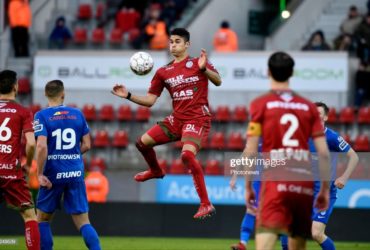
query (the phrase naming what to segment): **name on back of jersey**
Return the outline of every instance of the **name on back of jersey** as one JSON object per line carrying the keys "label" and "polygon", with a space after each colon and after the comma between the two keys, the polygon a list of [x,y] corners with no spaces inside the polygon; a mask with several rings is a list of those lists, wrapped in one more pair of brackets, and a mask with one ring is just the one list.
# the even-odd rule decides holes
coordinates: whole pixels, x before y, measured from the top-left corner
{"label": "name on back of jersey", "polygon": [[56,174],[56,179],[63,179],[74,178],[81,177],[82,175],[82,171],[70,171],[68,172],[61,172]]}

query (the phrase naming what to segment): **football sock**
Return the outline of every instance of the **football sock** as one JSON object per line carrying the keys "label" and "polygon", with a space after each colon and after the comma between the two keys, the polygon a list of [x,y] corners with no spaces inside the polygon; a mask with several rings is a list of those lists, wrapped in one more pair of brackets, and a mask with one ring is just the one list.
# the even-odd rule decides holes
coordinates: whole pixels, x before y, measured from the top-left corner
{"label": "football sock", "polygon": [[153,172],[157,172],[161,169],[158,163],[155,151],[154,151],[153,147],[145,145],[141,140],[142,139],[138,139],[136,143],[136,146],[143,156],[149,167]]}
{"label": "football sock", "polygon": [[195,188],[199,196],[202,205],[203,204],[210,204],[210,201],[209,201],[203,174],[202,168],[198,162],[196,160],[194,153],[188,150],[184,150],[181,155],[181,158],[183,162],[191,171]]}
{"label": "football sock", "polygon": [[286,235],[280,235],[280,238],[282,250],[288,250],[288,236]]}
{"label": "football sock", "polygon": [[328,237],[327,236],[326,240],[323,241],[320,245],[323,250],[335,250],[334,242]]}
{"label": "football sock", "polygon": [[80,228],[80,232],[82,235],[86,245],[87,246],[89,250],[101,250],[100,244],[97,232],[96,231],[92,226],[91,224],[85,224]]}
{"label": "football sock", "polygon": [[246,213],[242,221],[241,228],[240,238],[240,242],[244,244],[247,244],[250,238],[250,236],[254,228],[255,222],[255,216],[248,213]]}
{"label": "football sock", "polygon": [[40,248],[40,235],[37,221],[33,220],[32,220],[25,222],[25,237],[26,245],[28,250],[39,250]]}
{"label": "football sock", "polygon": [[49,222],[40,222],[38,226],[39,226],[39,228],[41,239],[41,250],[52,250],[53,246],[53,238]]}

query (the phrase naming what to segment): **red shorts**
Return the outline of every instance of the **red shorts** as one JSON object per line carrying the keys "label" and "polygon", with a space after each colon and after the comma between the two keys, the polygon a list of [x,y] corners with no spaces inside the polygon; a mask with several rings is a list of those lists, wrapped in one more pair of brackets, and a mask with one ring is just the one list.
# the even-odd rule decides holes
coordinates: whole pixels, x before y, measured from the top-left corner
{"label": "red shorts", "polygon": [[203,144],[207,141],[209,133],[211,126],[211,121],[210,117],[199,118],[192,120],[180,120],[171,115],[170,115],[146,132],[150,136],[159,144],[163,144],[172,141],[176,141],[181,139],[182,142],[192,144],[199,150]]}
{"label": "red shorts", "polygon": [[287,234],[293,237],[298,236],[305,238],[311,238],[311,218],[313,202],[313,182],[284,181],[263,181],[261,185],[258,208],[257,219],[257,231],[262,232],[267,231],[279,234]]}
{"label": "red shorts", "polygon": [[29,191],[27,182],[23,178],[9,179],[4,179],[0,177],[0,201],[5,200],[8,207],[18,210],[22,211],[34,207],[32,200],[30,191]]}

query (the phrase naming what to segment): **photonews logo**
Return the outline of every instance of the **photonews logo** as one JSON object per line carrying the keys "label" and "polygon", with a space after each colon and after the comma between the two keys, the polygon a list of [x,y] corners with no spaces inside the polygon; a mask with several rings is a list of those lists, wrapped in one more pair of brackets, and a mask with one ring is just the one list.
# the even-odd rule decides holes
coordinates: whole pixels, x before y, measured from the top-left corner
{"label": "photonews logo", "polygon": [[44,77],[49,77],[51,75],[52,71],[51,67],[50,66],[42,65],[44,66],[39,66],[38,70],[37,71],[39,75],[39,76]]}
{"label": "photonews logo", "polygon": [[309,68],[303,68],[301,69],[296,69],[294,72],[294,77],[304,80],[342,80],[345,76],[344,71],[341,69],[336,69],[338,70],[333,69],[315,68],[317,69]]}

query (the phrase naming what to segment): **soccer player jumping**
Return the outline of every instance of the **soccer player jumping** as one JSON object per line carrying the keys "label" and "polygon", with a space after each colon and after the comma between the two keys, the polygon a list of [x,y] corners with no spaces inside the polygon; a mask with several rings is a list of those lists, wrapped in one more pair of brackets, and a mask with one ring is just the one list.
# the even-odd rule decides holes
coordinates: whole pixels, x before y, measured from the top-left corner
{"label": "soccer player jumping", "polygon": [[196,190],[200,198],[200,206],[193,218],[202,219],[215,213],[215,209],[209,201],[201,165],[196,160],[196,154],[200,150],[202,142],[207,139],[211,124],[211,115],[209,110],[208,97],[208,79],[216,86],[221,86],[221,79],[217,71],[211,64],[207,62],[207,55],[205,50],[202,50],[199,58],[191,58],[188,54],[188,49],[190,45],[190,34],[185,28],[176,28],[170,32],[169,49],[175,60],[157,70],[151,82],[151,85],[146,96],[140,96],[134,95],[128,91],[124,85],[114,85],[112,92],[114,95],[127,99],[139,105],[151,107],[166,87],[172,99],[173,113],[160,122],[155,125],[138,139],[136,146],[143,156],[149,166],[149,170],[139,173],[134,177],[136,181],[142,182],[154,178],[163,178],[166,171],[159,166],[153,147],[173,141],[181,140],[183,143],[181,158],[185,165],[191,170]]}

